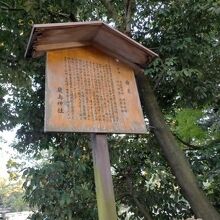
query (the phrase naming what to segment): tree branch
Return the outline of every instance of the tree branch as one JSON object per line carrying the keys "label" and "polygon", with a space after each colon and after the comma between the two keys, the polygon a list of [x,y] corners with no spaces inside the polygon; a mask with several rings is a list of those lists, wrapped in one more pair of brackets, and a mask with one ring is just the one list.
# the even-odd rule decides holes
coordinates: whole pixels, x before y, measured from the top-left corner
{"label": "tree branch", "polygon": [[11,8],[9,7],[11,6],[6,3],[2,1],[0,1],[0,5],[1,4],[9,8]]}
{"label": "tree branch", "polygon": [[111,17],[116,21],[118,20],[118,16],[115,9],[114,8],[110,1],[111,0],[100,0],[104,6],[106,8],[109,15]]}
{"label": "tree branch", "polygon": [[142,214],[143,215],[145,220],[153,220],[149,212],[148,208],[147,208],[141,204],[139,200],[134,196],[133,197],[134,201],[136,204],[139,210]]}
{"label": "tree branch", "polygon": [[0,5],[1,5],[0,9],[4,10],[13,11],[26,11],[22,8],[16,8],[12,7],[8,4],[2,1],[0,1]]}
{"label": "tree branch", "polygon": [[2,6],[1,5],[0,9],[6,11],[26,11],[24,9],[20,8],[10,8]]}
{"label": "tree branch", "polygon": [[163,151],[164,155],[174,174],[180,187],[181,187],[183,194],[189,202],[196,216],[201,217],[205,220],[215,220],[220,219],[220,215],[211,204],[210,204],[205,195],[201,190],[198,185],[197,179],[193,173],[189,163],[186,158],[180,147],[178,147],[178,144],[175,138],[166,124],[165,120],[162,113],[152,89],[148,77],[143,74],[138,74],[137,72],[136,76],[138,88],[141,95],[143,105],[148,117],[150,125],[156,128],[152,130],[159,144]]}
{"label": "tree branch", "polygon": [[58,16],[68,19],[73,22],[77,22],[77,18],[76,17],[73,13],[68,14],[61,12],[56,12],[56,13],[50,10],[47,12],[52,16],[54,17],[58,15]]}
{"label": "tree branch", "polygon": [[133,36],[131,34],[131,28],[132,12],[132,6],[136,3],[132,0],[126,0],[125,3],[125,16],[124,20],[125,24],[125,34],[129,36],[129,37]]}
{"label": "tree branch", "polygon": [[173,133],[173,134],[179,142],[180,142],[192,150],[197,150],[203,148],[203,146],[199,146],[191,144],[183,140],[177,135]]}
{"label": "tree branch", "polygon": [[134,192],[133,183],[131,178],[129,174],[126,177],[126,184],[128,188],[128,190],[134,201],[137,207],[140,212],[144,217],[145,220],[153,220],[151,216],[148,208],[141,203],[138,199],[136,195],[138,193]]}

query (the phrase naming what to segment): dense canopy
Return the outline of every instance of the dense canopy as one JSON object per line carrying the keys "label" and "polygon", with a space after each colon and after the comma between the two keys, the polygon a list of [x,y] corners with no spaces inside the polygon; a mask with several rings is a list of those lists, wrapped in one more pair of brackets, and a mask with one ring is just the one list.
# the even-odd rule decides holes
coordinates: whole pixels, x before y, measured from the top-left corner
{"label": "dense canopy", "polygon": [[[33,60],[23,59],[29,35],[33,24],[78,21],[102,20],[115,27],[138,42],[160,55],[145,71],[145,76],[151,84],[166,122],[172,133],[168,134],[176,137],[166,139],[167,135],[161,136],[161,131],[167,131],[167,127],[160,128],[156,127],[158,121],[163,123],[156,113],[157,108],[150,108],[155,99],[147,99],[151,93],[144,80],[137,79],[140,90],[141,98],[148,128],[147,134],[143,135],[108,136],[116,200],[119,219],[185,219],[194,215],[208,220],[207,216],[213,214],[209,219],[220,219],[214,210],[220,211],[220,163],[219,159],[220,151],[220,27],[220,4],[218,0],[168,0],[164,1],[150,0],[123,0],[112,1],[106,0],[92,1],[77,0],[67,1],[50,0],[46,1],[28,0],[1,0],[0,8],[0,131],[17,127],[17,139],[13,146],[17,151],[26,155],[30,158],[40,161],[37,166],[26,167],[23,173],[25,180],[24,186],[26,199],[35,211],[31,219],[97,219],[97,213],[91,151],[89,144],[89,136],[75,133],[43,133],[44,105],[45,59],[41,58]],[[196,204],[190,194],[189,190],[197,190],[197,184],[180,178],[179,172],[187,173],[188,169],[183,154],[186,156],[198,182],[206,197],[201,203]],[[164,146],[171,139],[177,143],[168,154],[171,145]],[[196,207],[203,204],[207,209]],[[207,198],[212,206],[207,205]],[[146,99],[151,101],[146,105]]]}

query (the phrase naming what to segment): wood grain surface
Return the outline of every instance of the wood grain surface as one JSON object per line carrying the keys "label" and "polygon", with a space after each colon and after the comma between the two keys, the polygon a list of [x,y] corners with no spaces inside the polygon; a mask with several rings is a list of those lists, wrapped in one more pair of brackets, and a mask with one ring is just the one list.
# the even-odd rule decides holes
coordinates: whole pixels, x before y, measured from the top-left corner
{"label": "wood grain surface", "polygon": [[146,128],[140,102],[133,70],[126,65],[96,49],[90,46],[85,47],[61,50],[56,50],[47,52],[46,76],[45,131],[64,132],[81,132],[104,133],[146,133]]}

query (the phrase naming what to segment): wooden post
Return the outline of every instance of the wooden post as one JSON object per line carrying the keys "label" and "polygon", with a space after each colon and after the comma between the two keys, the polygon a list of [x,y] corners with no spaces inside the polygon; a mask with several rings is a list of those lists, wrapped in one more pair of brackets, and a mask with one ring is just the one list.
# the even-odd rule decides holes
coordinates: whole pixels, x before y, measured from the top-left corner
{"label": "wooden post", "polygon": [[110,167],[110,161],[108,148],[107,139],[106,135],[102,134],[91,134],[91,141],[93,158],[94,170],[95,179],[96,191],[97,202],[98,208],[98,212],[99,220],[117,220],[117,218],[115,202],[111,172]]}

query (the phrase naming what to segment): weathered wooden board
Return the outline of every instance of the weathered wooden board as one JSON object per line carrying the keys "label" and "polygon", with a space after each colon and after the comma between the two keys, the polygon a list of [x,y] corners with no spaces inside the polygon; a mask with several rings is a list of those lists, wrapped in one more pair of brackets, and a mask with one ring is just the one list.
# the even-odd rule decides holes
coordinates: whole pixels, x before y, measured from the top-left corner
{"label": "weathered wooden board", "polygon": [[46,77],[46,97],[45,120],[45,131],[78,132],[113,133],[145,133],[146,129],[137,89],[133,70],[128,66],[92,47],[85,47],[61,50],[51,51],[47,52]]}
{"label": "weathered wooden board", "polygon": [[58,49],[65,49],[70,48],[70,45],[75,45],[81,43],[82,45],[89,44],[94,46],[98,48],[102,51],[126,63],[131,67],[139,71],[144,68],[158,55],[153,52],[127,36],[106,24],[100,21],[91,21],[89,22],[76,22],[45,24],[37,24],[33,26],[32,32],[29,41],[27,49],[25,55],[27,57],[38,57],[42,55],[49,50],[53,50],[57,44]]}
{"label": "weathered wooden board", "polygon": [[92,149],[93,161],[96,191],[96,195],[98,208],[98,212],[99,220],[117,220],[116,206],[111,173],[111,169],[109,153],[107,140],[107,136],[104,134],[91,134],[91,145]]}

